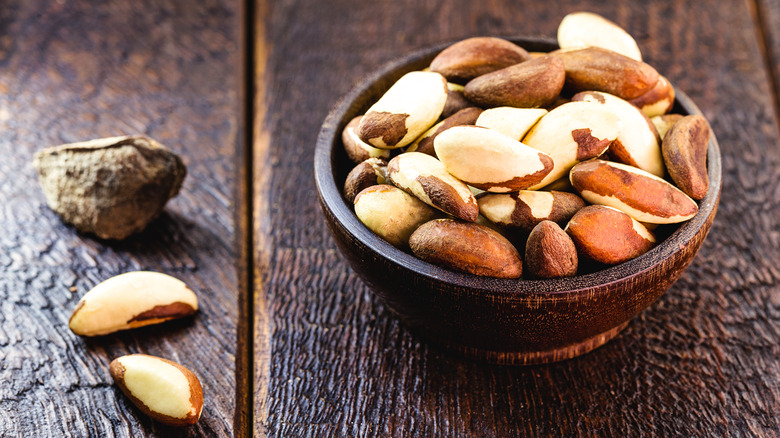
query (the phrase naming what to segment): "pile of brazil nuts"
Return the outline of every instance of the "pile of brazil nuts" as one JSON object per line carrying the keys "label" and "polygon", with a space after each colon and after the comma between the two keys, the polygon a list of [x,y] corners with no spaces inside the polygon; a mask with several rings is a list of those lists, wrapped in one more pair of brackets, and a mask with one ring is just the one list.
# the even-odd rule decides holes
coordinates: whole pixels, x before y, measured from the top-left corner
{"label": "pile of brazil nuts", "polygon": [[669,114],[676,98],[671,83],[643,61],[635,40],[615,23],[590,12],[569,13],[557,29],[560,49],[549,53],[530,53],[509,41],[490,37],[469,38],[449,46],[435,57],[428,68],[403,75],[365,114],[352,120],[341,133],[347,156],[358,165],[346,177],[344,194],[362,223],[391,244],[433,264],[458,271],[501,278],[550,278],[576,275],[585,261],[590,266],[616,265],[636,257],[651,249],[659,241],[653,230],[657,225],[679,223],[693,218],[709,188],[706,156],[711,128],[700,115]]}

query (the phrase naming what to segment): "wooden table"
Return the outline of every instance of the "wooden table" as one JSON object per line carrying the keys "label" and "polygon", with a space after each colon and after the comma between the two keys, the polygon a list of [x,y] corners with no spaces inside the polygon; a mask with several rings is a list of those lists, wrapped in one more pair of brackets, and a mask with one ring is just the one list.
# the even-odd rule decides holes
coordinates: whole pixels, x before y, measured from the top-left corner
{"label": "wooden table", "polygon": [[[3,0],[0,6],[0,350],[0,436],[303,436],[307,437],[722,436],[778,436],[780,430],[780,166],[778,85],[780,81],[780,0],[667,1],[456,1],[260,0],[245,5],[229,0],[155,0],[92,2],[85,0]],[[474,35],[526,35],[554,37],[559,20],[569,11],[594,10],[619,23],[635,36],[647,61],[695,100],[710,121],[723,151],[724,182],[719,214],[697,258],[679,281],[616,339],[584,357],[552,365],[518,368],[483,365],[451,357],[420,342],[397,322],[343,262],[321,218],[312,175],[312,151],[321,122],[335,101],[378,65],[417,48]],[[30,162],[34,151],[50,145],[134,132],[152,136],[184,156],[190,171],[182,192],[146,232],[122,242],[101,241],[75,232],[46,207]],[[166,272],[184,280],[200,295],[201,311],[192,319],[93,339],[77,338],[66,325],[79,296],[109,276],[140,268]],[[140,351],[173,359],[193,369],[203,382],[206,402],[200,423],[184,431],[164,427],[139,414],[111,382],[107,365],[114,356]]]}

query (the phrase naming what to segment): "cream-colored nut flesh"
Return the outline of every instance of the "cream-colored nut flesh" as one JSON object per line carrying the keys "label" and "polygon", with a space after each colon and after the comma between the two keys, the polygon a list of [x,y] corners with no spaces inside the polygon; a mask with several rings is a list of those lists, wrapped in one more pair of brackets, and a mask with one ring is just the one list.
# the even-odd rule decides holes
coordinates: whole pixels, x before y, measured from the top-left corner
{"label": "cream-colored nut flesh", "polygon": [[475,126],[456,126],[440,133],[434,140],[434,148],[439,159],[449,173],[472,186],[491,192],[505,193],[526,188],[539,182],[552,170],[553,164],[551,157],[499,132]]}
{"label": "cream-colored nut flesh", "polygon": [[684,117],[683,115],[679,114],[663,114],[665,115],[655,116],[650,119],[656,128],[659,135],[661,139],[665,138],[666,133],[669,131],[674,124]]}
{"label": "cream-colored nut flesh", "polygon": [[599,47],[617,52],[638,61],[642,61],[641,52],[634,38],[622,28],[613,22],[597,14],[589,12],[576,12],[567,15],[562,20],[558,28],[557,37],[559,45],[562,49],[590,47]]}
{"label": "cream-colored nut flesh", "polygon": [[631,216],[636,221],[659,224],[678,223],[692,218],[698,211],[698,206],[695,201],[676,187],[661,178],[634,167],[623,164],[600,160],[592,160],[575,165],[569,174],[572,184],[585,200],[593,204],[608,206],[616,208]]}
{"label": "cream-colored nut flesh", "polygon": [[599,156],[606,151],[609,146],[618,136],[622,128],[620,120],[613,112],[596,103],[590,102],[568,102],[554,109],[541,118],[523,139],[523,143],[552,157],[554,165],[553,170],[539,183],[529,188],[532,190],[541,188],[566,175],[576,163]]}
{"label": "cream-colored nut flesh", "polygon": [[113,277],[100,283],[82,297],[72,315],[69,324],[71,330],[78,335],[87,336],[105,335],[116,331],[140,327],[190,315],[198,310],[198,300],[194,293],[181,281],[166,274],[144,271],[135,271]]}
{"label": "cream-colored nut flesh", "polygon": [[161,422],[176,426],[184,426],[193,424],[199,420],[203,404],[203,396],[201,384],[195,375],[188,369],[174,362],[157,357],[140,354],[131,354],[114,359],[110,365],[110,372],[114,380],[126,396],[144,413]]}
{"label": "cream-colored nut flesh", "polygon": [[415,152],[408,152],[399,155],[390,161],[387,168],[388,177],[393,184],[418,198],[427,204],[463,220],[474,222],[477,218],[479,209],[475,198],[468,186],[450,174],[439,160],[423,153]]}
{"label": "cream-colored nut flesh", "polygon": [[641,169],[663,178],[665,168],[661,151],[660,140],[656,128],[650,120],[640,109],[628,102],[616,96],[604,92],[592,91],[578,93],[571,99],[575,101],[584,101],[598,103],[615,114],[621,120],[622,128],[617,138],[609,147],[609,155],[615,160]]}
{"label": "cream-colored nut flesh", "polygon": [[478,126],[497,131],[514,139],[520,141],[526,134],[548,111],[541,108],[525,108],[503,107],[498,107],[485,110],[480,115],[475,124]]}
{"label": "cream-colored nut flesh", "polygon": [[439,134],[455,126],[468,125],[473,125],[476,121],[478,117],[482,112],[482,109],[475,107],[468,107],[458,111],[454,114],[438,123],[429,129],[419,137],[406,149],[406,152],[421,152],[436,157],[434,146],[434,140]]}
{"label": "cream-colored nut flesh", "polygon": [[393,245],[402,248],[408,245],[409,236],[422,224],[433,218],[437,214],[435,210],[413,196],[396,187],[388,185],[377,185],[365,189],[356,195],[355,202],[355,214],[363,224],[375,233]]}
{"label": "cream-colored nut flesh", "polygon": [[399,79],[377,102],[372,105],[360,121],[357,131],[360,139],[375,147],[385,149],[393,149],[408,145],[433,125],[441,115],[447,98],[448,91],[446,79],[437,72],[409,72]]}

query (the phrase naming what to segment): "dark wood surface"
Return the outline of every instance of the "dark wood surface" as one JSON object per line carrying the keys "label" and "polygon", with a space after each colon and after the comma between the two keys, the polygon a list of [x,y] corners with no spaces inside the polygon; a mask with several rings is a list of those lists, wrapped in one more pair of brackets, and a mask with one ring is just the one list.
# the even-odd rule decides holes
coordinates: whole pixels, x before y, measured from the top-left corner
{"label": "dark wood surface", "polygon": [[[235,205],[238,180],[236,155],[244,127],[239,108],[239,75],[236,70],[240,56],[238,4],[224,0],[199,0],[197,8],[176,0],[119,2],[2,0],[0,8],[0,216],[0,436],[102,437],[107,436],[227,436],[233,431],[236,395],[235,361],[238,322]],[[184,157],[189,173],[179,196],[170,201],[164,214],[142,234],[121,242],[110,242],[83,235],[66,226],[46,205],[31,164],[33,152],[43,147],[100,137],[135,133],[150,135]],[[160,271],[184,280],[199,297],[201,312],[189,319],[93,339],[80,338],[68,330],[68,319],[79,298],[99,282],[119,273],[142,269]],[[150,420],[136,410],[113,384],[107,365],[114,357],[129,353],[146,353],[172,359],[192,369],[201,379],[206,402],[200,422],[183,433]]]}
{"label": "dark wood surface", "polygon": [[[775,436],[780,429],[776,413],[780,410],[780,296],[777,260],[778,176],[780,154],[772,87],[755,4],[749,1],[697,2],[656,1],[603,2],[411,1],[382,2],[282,0],[265,3],[259,20],[265,56],[258,60],[266,93],[259,105],[269,114],[257,126],[269,136],[271,175],[267,195],[255,201],[271,214],[263,240],[272,250],[257,304],[265,309],[266,324],[261,326],[266,362],[256,369],[255,431],[277,436],[511,437],[516,436]],[[488,366],[454,358],[428,346],[404,329],[347,267],[321,220],[311,177],[312,149],[321,121],[340,96],[382,63],[427,45],[474,35],[537,35],[553,37],[563,14],[585,8],[613,19],[634,34],[648,61],[694,99],[711,123],[723,149],[724,182],[719,214],[697,259],[670,291],[633,321],[618,338],[584,357],[552,365],[523,368]]]}
{"label": "dark wood surface", "polygon": [[[236,0],[114,2],[3,0],[0,5],[0,225],[0,436],[203,436],[252,435],[322,437],[382,436],[417,437],[612,436],[776,436],[780,431],[780,259],[780,159],[777,88],[780,69],[780,3],[776,0],[672,1],[441,1],[259,0],[247,8],[255,39],[242,41],[242,5]],[[336,100],[378,65],[417,48],[474,35],[534,35],[554,37],[560,17],[573,10],[592,10],[618,22],[635,36],[647,60],[690,96],[710,121],[722,148],[724,177],[720,209],[703,248],[679,281],[610,343],[582,357],[552,365],[523,368],[489,366],[452,357],[426,345],[400,325],[347,266],[331,238],[319,208],[312,175],[313,148],[321,122]],[[190,172],[182,191],[145,233],[119,244],[77,234],[46,207],[31,165],[32,152],[42,147],[103,136],[135,133],[149,134],[183,156]],[[190,319],[87,341],[70,333],[66,322],[79,297],[102,279],[136,268],[158,270],[182,278],[200,295],[202,311]],[[183,431],[163,427],[140,415],[111,382],[107,366],[112,357],[131,352],[157,354],[189,366],[202,380],[207,403],[197,426]],[[255,98],[250,124],[241,110],[244,91]],[[242,66],[253,67],[245,84]]]}

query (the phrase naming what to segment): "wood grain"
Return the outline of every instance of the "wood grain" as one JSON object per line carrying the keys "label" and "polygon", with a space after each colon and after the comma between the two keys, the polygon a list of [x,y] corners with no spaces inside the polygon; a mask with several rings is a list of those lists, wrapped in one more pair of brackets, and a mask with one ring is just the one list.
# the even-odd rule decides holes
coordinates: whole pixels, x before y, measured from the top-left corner
{"label": "wood grain", "polygon": [[[207,0],[196,3],[177,0],[120,2],[6,0],[0,8],[0,180],[0,388],[0,436],[226,436],[232,434],[235,397],[234,363],[238,320],[234,204],[236,153],[243,131],[238,99],[239,77],[235,72],[239,57],[237,4],[224,0]],[[151,136],[182,155],[190,171],[180,195],[169,203],[164,214],[143,233],[122,242],[103,241],[76,233],[47,208],[31,165],[33,151],[48,146],[100,137],[137,133]],[[119,273],[141,269],[161,271],[183,279],[200,298],[201,312],[189,319],[93,339],[80,338],[67,330],[68,319],[80,296],[101,281]],[[120,355],[139,351],[172,359],[192,369],[202,381],[206,401],[201,419],[195,427],[182,431],[155,423],[135,409],[114,385],[107,369],[110,360]]]}
{"label": "wood grain", "polygon": [[754,0],[754,21],[756,25],[759,40],[765,54],[768,73],[773,90],[773,98],[775,106],[775,112],[780,114],[780,96],[778,92],[780,89],[780,29],[780,1],[776,0]]}
{"label": "wood grain", "polygon": [[[255,127],[268,134],[267,203],[269,212],[266,247],[272,249],[257,300],[268,308],[266,326],[256,328],[267,337],[268,374],[256,376],[256,395],[268,394],[264,400],[256,400],[256,432],[276,436],[514,437],[527,436],[774,436],[780,428],[780,346],[780,271],[775,266],[780,246],[774,219],[780,214],[778,133],[772,93],[751,11],[752,3],[735,0],[720,2],[508,2],[493,0],[478,2],[383,2],[282,0],[266,4],[262,38],[269,50],[263,63],[266,117]],[[335,250],[318,207],[311,176],[312,152],[319,127],[329,108],[361,78],[383,62],[423,46],[468,36],[519,34],[553,36],[562,15],[575,10],[592,10],[622,24],[636,37],[647,61],[693,98],[713,126],[724,155],[724,183],[719,213],[698,257],[669,292],[636,319],[614,341],[580,358],[547,366],[520,368],[488,366],[451,357],[418,341],[375,299]]]}

